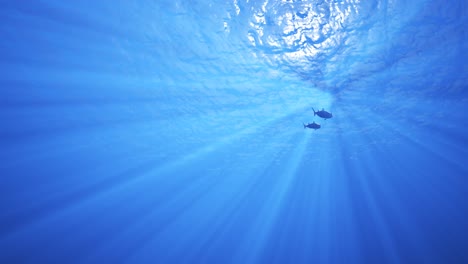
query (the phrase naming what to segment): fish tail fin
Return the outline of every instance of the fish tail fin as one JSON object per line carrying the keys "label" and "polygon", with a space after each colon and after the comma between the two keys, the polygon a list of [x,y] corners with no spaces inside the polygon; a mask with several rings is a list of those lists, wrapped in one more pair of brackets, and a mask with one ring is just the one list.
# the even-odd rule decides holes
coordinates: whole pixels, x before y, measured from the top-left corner
{"label": "fish tail fin", "polygon": [[306,126],[303,122],[303,124],[305,130]]}
{"label": "fish tail fin", "polygon": [[315,117],[316,113],[313,107],[312,106],[313,113],[314,111],[314,115]]}

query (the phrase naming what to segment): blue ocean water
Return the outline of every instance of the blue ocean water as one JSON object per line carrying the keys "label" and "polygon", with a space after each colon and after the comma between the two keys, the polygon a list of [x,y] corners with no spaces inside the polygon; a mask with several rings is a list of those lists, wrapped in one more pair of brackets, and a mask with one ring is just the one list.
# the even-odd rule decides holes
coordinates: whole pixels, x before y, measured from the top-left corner
{"label": "blue ocean water", "polygon": [[[454,263],[468,263],[468,5],[466,1],[418,0],[314,0],[224,0],[90,1],[23,1],[1,1],[0,16],[0,263]],[[326,121],[314,115],[312,108],[329,110],[334,116]],[[303,123],[321,123],[319,130],[304,129]]]}

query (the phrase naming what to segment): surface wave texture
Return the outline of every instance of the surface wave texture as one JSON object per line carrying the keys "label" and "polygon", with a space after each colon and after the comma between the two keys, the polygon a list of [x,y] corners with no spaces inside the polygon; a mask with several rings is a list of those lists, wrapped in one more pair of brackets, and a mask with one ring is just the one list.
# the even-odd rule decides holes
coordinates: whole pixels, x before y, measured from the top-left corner
{"label": "surface wave texture", "polygon": [[[464,0],[342,0],[232,0],[218,1],[200,0],[114,1],[1,0],[0,19],[0,263],[300,263],[468,263],[468,3]],[[334,116],[325,120],[316,113],[322,109]]]}

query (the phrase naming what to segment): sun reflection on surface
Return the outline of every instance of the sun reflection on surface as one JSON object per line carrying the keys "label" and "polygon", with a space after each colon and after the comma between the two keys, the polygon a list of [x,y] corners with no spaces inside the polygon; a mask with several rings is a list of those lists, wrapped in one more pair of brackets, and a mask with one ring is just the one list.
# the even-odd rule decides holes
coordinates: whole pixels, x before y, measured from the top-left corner
{"label": "sun reflection on surface", "polygon": [[247,1],[243,2],[235,0],[234,5],[236,14],[231,16],[240,19],[248,19],[249,27],[247,37],[249,44],[269,62],[278,65],[288,65],[294,67],[301,66],[305,69],[311,67],[310,62],[322,56],[328,56],[334,54],[346,40],[347,35],[346,31],[348,18],[359,13],[359,0],[339,1],[292,1],[288,0],[276,1],[267,0],[255,2]]}

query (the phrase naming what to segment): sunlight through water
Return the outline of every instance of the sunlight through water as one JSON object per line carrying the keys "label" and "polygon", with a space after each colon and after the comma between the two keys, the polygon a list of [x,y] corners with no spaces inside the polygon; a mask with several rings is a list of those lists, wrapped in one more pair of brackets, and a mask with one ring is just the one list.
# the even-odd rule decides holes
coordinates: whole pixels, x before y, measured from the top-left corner
{"label": "sunlight through water", "polygon": [[468,89],[468,11],[466,1],[418,0],[268,0],[186,1],[182,0],[100,1],[19,0],[3,1],[1,11],[0,42],[0,263],[295,263],[360,263],[468,263]]}

